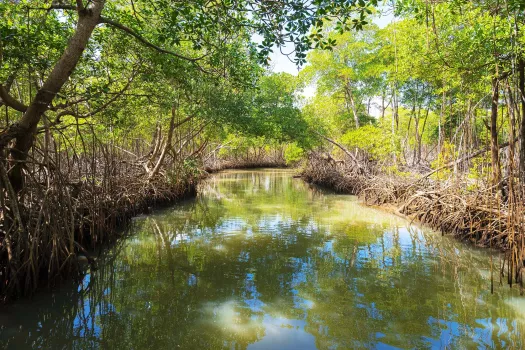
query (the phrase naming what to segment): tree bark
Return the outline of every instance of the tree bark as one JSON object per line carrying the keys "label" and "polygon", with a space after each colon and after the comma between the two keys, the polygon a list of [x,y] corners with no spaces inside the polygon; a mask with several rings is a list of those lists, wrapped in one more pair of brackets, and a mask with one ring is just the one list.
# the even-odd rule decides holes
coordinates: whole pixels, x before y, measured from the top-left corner
{"label": "tree bark", "polygon": [[[33,144],[37,126],[43,115],[48,109],[55,96],[66,82],[81,58],[93,31],[99,22],[102,10],[106,0],[93,0],[90,6],[84,9],[79,9],[79,17],[76,29],[65,50],[51,72],[43,85],[38,91],[33,101],[28,107],[18,124],[10,130],[13,134],[14,138],[14,143],[9,156],[11,167],[9,174],[9,178],[15,191],[18,192],[23,189],[24,183],[22,171],[23,164],[27,157],[27,154]],[[0,141],[0,147],[6,147],[8,142],[11,140],[8,136]]]}
{"label": "tree bark", "polygon": [[399,108],[398,100],[398,96],[396,90],[397,89],[396,84],[394,84],[393,99],[392,98],[393,108],[393,118],[395,122],[395,130],[397,131],[399,127],[399,111],[398,106]]}
{"label": "tree bark", "polygon": [[414,150],[413,165],[417,165],[420,163],[421,155],[420,144],[421,146],[420,137],[419,125],[420,111],[420,106],[418,110],[418,111],[415,115],[415,141]]}
{"label": "tree bark", "polygon": [[441,109],[440,112],[438,128],[438,155],[441,154],[442,150],[443,142],[443,134],[442,130],[443,126],[443,122],[445,115],[445,107],[446,97],[445,86],[445,82],[443,79],[443,85]]}

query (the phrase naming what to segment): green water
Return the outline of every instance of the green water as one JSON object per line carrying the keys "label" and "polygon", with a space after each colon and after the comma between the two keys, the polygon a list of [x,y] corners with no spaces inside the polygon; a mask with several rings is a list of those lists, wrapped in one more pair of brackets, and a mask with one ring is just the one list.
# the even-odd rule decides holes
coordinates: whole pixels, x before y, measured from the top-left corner
{"label": "green water", "polygon": [[[135,220],[130,230],[131,236],[100,256],[100,269],[87,275],[80,285],[72,283],[52,292],[42,292],[31,300],[22,300],[0,312],[0,344],[9,349],[41,348],[48,349],[319,349],[390,348],[524,348],[525,299],[516,288],[500,285],[497,273],[494,294],[490,294],[490,254],[486,251],[476,249],[439,234],[419,228],[398,217],[360,205],[354,196],[338,195],[316,189],[292,177],[293,172],[280,170],[227,171],[214,176],[201,186],[198,198]],[[496,253],[493,265],[500,264]]]}

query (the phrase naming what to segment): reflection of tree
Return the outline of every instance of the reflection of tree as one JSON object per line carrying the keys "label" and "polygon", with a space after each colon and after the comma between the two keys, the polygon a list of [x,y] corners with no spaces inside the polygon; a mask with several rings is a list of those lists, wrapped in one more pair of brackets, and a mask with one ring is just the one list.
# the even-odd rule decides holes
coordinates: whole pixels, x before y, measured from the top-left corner
{"label": "reflection of tree", "polygon": [[[402,347],[421,347],[436,346],[431,339],[439,339],[442,332],[449,331],[457,338],[448,346],[467,347],[474,345],[470,335],[488,332],[477,344],[486,345],[480,341],[493,341],[492,346],[520,346],[521,326],[507,321],[515,318],[499,295],[491,296],[478,273],[473,273],[473,269],[483,265],[480,255],[466,248],[458,255],[455,243],[437,236],[423,236],[419,230],[408,231],[383,220],[376,221],[360,218],[377,213],[365,210],[348,221],[349,207],[338,197],[308,190],[306,185],[289,177],[266,173],[237,172],[212,178],[205,186],[206,195],[136,223],[133,236],[106,258],[106,263],[92,276],[87,293],[72,291],[69,296],[32,314],[31,320],[14,337],[44,348],[70,347],[74,348],[159,349],[180,347],[185,349],[244,348],[265,336],[264,315],[306,321],[305,330],[315,336],[319,349],[337,348],[374,347],[381,343]],[[507,333],[485,327],[480,320],[492,319],[489,326],[499,322],[510,328]],[[479,298],[487,304],[481,308],[474,308]]]}
{"label": "reflection of tree", "polygon": [[79,283],[72,281],[63,283],[57,293],[48,294],[42,293],[29,300],[22,300],[0,311],[0,315],[7,319],[0,319],[0,348],[13,349],[51,349],[74,348],[87,349],[97,347],[102,343],[98,333],[100,324],[96,316],[115,313],[107,296],[107,288],[114,284],[114,273],[113,269],[123,247],[123,240],[109,250],[105,251],[100,258],[104,262],[96,272],[94,277],[88,275]]}
{"label": "reflection of tree", "polygon": [[[301,294],[307,295],[316,302],[307,315],[308,331],[316,336],[317,347],[321,349],[374,347],[381,343],[406,348],[419,348],[434,345],[429,339],[439,339],[442,330],[449,328],[455,336],[464,334],[451,342],[438,345],[464,348],[478,345],[493,346],[511,345],[522,347],[521,327],[516,328],[515,317],[510,311],[507,315],[495,306],[491,305],[491,299],[498,297],[475,288],[480,285],[479,275],[467,270],[461,271],[462,285],[474,287],[470,294],[458,297],[457,280],[440,276],[441,271],[432,267],[433,261],[441,261],[441,256],[429,256],[433,251],[416,239],[417,232],[411,232],[411,246],[401,247],[399,231],[395,229],[386,245],[360,246],[358,255],[367,256],[363,263],[349,265],[339,257],[333,256],[321,260],[315,279],[310,280],[297,288]],[[472,336],[483,327],[478,320],[491,318],[499,314],[502,319],[493,320],[494,324],[501,322],[503,328],[508,327],[509,332],[502,332],[496,327],[490,335],[474,341]],[[353,251],[357,242],[344,237],[338,237],[335,253]],[[479,309],[472,309],[477,304],[475,298],[482,298],[486,307]],[[438,319],[451,320],[446,324]],[[458,265],[464,263],[459,256]],[[339,268],[343,261],[346,268]]]}

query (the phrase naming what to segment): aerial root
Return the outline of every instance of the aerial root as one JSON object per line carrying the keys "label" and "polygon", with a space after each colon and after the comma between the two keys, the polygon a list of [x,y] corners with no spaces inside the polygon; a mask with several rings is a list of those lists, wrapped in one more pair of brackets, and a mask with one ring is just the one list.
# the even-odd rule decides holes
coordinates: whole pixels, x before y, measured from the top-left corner
{"label": "aerial root", "polygon": [[478,246],[495,248],[504,251],[510,263],[511,279],[521,284],[521,270],[524,266],[523,261],[525,257],[523,208],[521,204],[522,193],[511,193],[505,198],[493,189],[480,187],[469,190],[466,181],[457,180],[437,181],[426,178],[420,180],[392,175],[357,172],[341,162],[335,162],[321,154],[310,154],[308,162],[301,175],[308,182],[333,189],[338,192],[357,195],[368,205],[385,205],[394,206],[397,211],[410,219],[427,225],[446,234],[452,234],[462,240],[468,241]]}

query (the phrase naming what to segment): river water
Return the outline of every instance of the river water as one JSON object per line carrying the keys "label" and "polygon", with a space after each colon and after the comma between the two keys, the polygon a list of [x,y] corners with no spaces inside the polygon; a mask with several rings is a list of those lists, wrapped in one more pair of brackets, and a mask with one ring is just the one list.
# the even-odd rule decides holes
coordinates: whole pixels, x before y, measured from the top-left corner
{"label": "river water", "polygon": [[[381,211],[360,205],[355,197],[335,194],[312,187],[292,177],[293,172],[285,170],[225,171],[213,176],[202,185],[197,198],[134,220],[128,237],[99,257],[99,269],[86,275],[81,284],[70,282],[51,292],[42,292],[31,300],[22,300],[0,312],[0,347],[11,349],[41,348],[48,349],[300,349],[408,348],[524,348],[525,297],[520,297],[518,288],[510,288],[494,273],[494,294],[490,293],[490,253],[414,225],[405,220]],[[496,271],[500,263],[499,255],[495,252],[491,261]]]}

